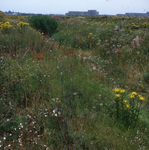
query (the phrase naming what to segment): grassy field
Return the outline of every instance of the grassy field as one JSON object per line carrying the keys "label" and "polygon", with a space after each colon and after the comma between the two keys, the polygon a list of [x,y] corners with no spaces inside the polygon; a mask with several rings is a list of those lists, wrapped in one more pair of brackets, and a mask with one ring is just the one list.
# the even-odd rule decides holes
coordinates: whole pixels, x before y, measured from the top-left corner
{"label": "grassy field", "polygon": [[149,150],[149,50],[149,18],[93,16],[53,16],[58,23],[57,31],[51,36],[46,35],[31,27],[29,23],[29,17],[23,16],[7,16],[0,13],[0,97],[0,148],[12,150],[16,149],[21,150],[66,150],[137,150]]}

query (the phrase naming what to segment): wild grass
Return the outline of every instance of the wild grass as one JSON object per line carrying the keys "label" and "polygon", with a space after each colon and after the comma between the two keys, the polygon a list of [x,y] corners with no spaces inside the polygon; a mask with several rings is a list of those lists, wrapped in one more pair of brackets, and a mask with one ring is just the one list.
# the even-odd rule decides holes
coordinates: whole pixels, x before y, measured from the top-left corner
{"label": "wild grass", "polygon": [[[5,21],[9,21],[13,28],[8,32],[0,32],[0,115],[0,148],[5,149],[49,149],[53,150],[58,149],[110,149],[108,150],[148,149],[149,145],[149,120],[148,116],[149,96],[149,65],[148,61],[149,47],[149,30],[148,26],[149,22],[148,18],[119,17],[83,16],[83,18],[75,16],[71,16],[67,18],[64,16],[54,17],[57,21],[59,26],[56,33],[51,38],[43,34],[27,25],[24,30],[20,30],[17,24],[23,19],[23,23],[28,23],[28,17],[16,17],[14,18],[6,16]],[[136,92],[143,97],[141,105],[141,110],[138,106],[138,117],[134,124],[127,124],[128,118],[123,121],[115,117],[115,106],[117,101],[112,90],[116,88],[122,88],[128,93]],[[123,110],[121,116],[125,117]],[[132,114],[135,112],[131,108]],[[132,104],[136,106],[137,102]],[[137,40],[133,40],[138,36]]]}

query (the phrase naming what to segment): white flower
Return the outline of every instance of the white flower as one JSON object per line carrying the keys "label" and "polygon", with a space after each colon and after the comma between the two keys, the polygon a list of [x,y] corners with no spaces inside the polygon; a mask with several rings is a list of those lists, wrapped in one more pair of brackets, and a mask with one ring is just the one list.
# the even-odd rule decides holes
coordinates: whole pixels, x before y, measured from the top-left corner
{"label": "white flower", "polygon": [[47,117],[47,115],[44,116]]}
{"label": "white flower", "polygon": [[21,140],[21,139],[19,138],[18,140],[20,144]]}
{"label": "white flower", "polygon": [[55,98],[52,98],[52,101],[55,101]]}
{"label": "white flower", "polygon": [[77,91],[76,93],[73,93],[73,95],[77,95]]}
{"label": "white flower", "polygon": [[57,114],[54,115],[57,117]]}
{"label": "white flower", "polygon": [[11,119],[7,119],[7,123],[9,120]]}
{"label": "white flower", "polygon": [[54,108],[53,113],[55,113],[55,109]]}
{"label": "white flower", "polygon": [[2,138],[5,140],[6,140],[6,137]]}
{"label": "white flower", "polygon": [[59,115],[62,113],[58,112]]}
{"label": "white flower", "polygon": [[96,66],[95,65],[92,69],[92,70],[96,70]]}

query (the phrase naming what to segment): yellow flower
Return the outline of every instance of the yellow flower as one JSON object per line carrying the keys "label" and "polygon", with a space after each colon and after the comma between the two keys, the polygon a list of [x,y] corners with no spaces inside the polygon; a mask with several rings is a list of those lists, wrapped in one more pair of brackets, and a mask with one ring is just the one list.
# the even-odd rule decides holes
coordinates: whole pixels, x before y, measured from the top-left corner
{"label": "yellow flower", "polygon": [[6,26],[7,25],[11,24],[9,22],[5,22]]}
{"label": "yellow flower", "polygon": [[129,108],[131,106],[127,104],[126,107]]}
{"label": "yellow flower", "polygon": [[129,94],[130,99],[131,98],[135,98],[135,95]]}
{"label": "yellow flower", "polygon": [[117,92],[118,92],[122,89],[119,88],[116,88],[112,91]]}
{"label": "yellow flower", "polygon": [[126,103],[129,101],[125,100],[123,101]]}
{"label": "yellow flower", "polygon": [[88,38],[92,37],[92,33],[89,33]]}
{"label": "yellow flower", "polygon": [[141,96],[138,98],[143,101],[145,100],[145,98]]}
{"label": "yellow flower", "polygon": [[115,94],[116,99],[117,98],[121,96],[120,94]]}
{"label": "yellow flower", "polygon": [[130,93],[133,95],[137,95],[137,93],[135,92]]}
{"label": "yellow flower", "polygon": [[119,93],[123,93],[127,92],[123,89],[119,91],[121,92]]}

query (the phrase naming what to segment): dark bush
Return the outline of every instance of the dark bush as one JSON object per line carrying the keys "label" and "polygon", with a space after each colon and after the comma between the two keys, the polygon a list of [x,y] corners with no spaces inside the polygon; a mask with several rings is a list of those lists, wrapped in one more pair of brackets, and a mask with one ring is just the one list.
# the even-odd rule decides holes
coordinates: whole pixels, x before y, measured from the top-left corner
{"label": "dark bush", "polygon": [[50,36],[57,30],[58,26],[58,24],[54,18],[50,18],[49,16],[35,15],[36,16],[32,16],[29,21],[31,25],[31,26],[35,28],[41,32]]}

